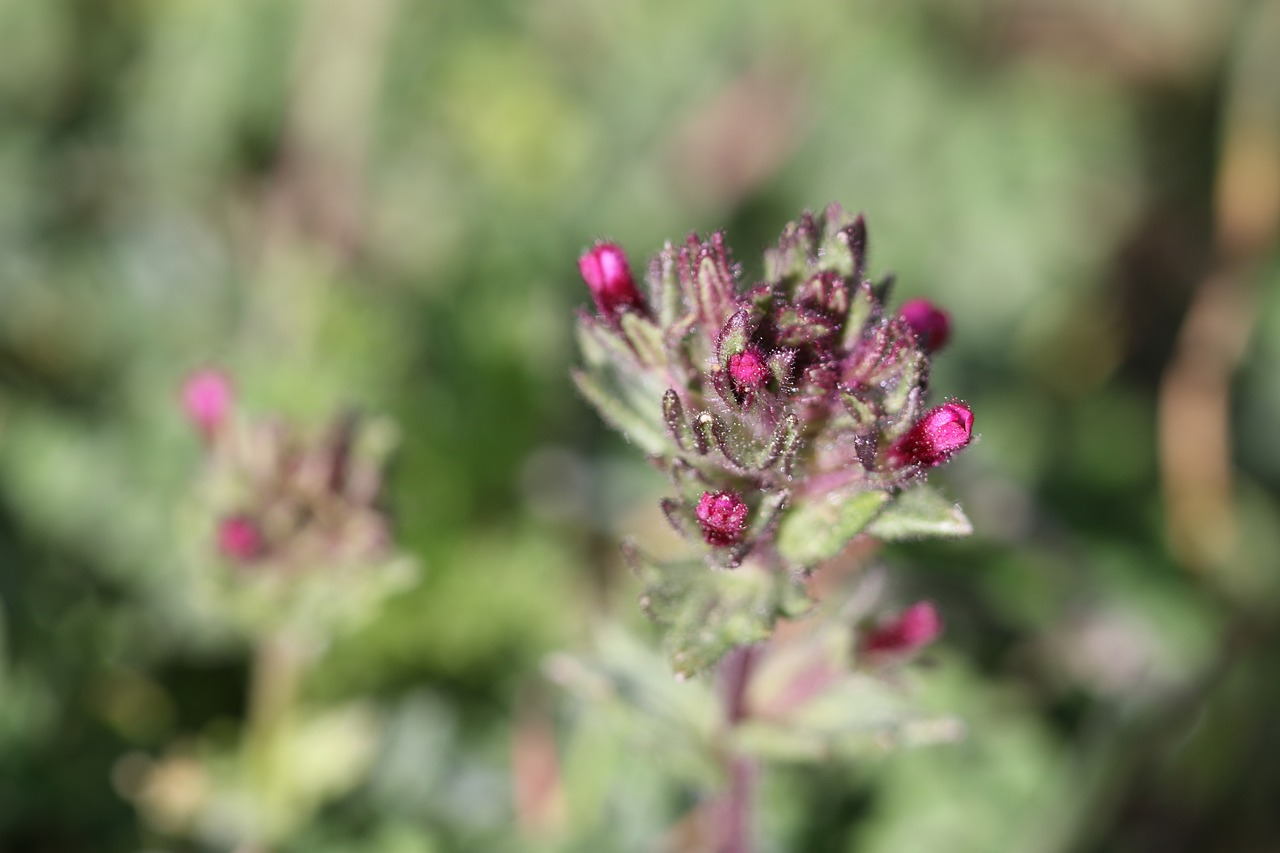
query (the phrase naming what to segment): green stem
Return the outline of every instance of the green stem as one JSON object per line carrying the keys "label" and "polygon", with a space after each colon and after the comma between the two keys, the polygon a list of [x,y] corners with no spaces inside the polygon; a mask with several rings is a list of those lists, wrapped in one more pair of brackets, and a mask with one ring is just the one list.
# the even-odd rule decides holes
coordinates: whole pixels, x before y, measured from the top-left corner
{"label": "green stem", "polygon": [[245,743],[248,768],[253,787],[267,807],[264,811],[269,812],[279,790],[280,772],[280,755],[283,745],[283,735],[288,731],[297,702],[307,659],[304,647],[295,637],[285,632],[265,634],[256,644],[251,665]]}

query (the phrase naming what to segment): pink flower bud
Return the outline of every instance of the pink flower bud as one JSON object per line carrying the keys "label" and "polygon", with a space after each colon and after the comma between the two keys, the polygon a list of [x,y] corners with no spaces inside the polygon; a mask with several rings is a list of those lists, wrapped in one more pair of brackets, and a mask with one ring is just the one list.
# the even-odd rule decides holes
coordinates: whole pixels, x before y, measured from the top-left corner
{"label": "pink flower bud", "polygon": [[881,624],[867,633],[861,640],[860,649],[865,655],[904,655],[915,652],[934,641],[942,633],[943,624],[933,604],[923,600],[909,607],[895,618]]}
{"label": "pink flower bud", "polygon": [[933,352],[942,348],[949,339],[950,316],[926,299],[919,298],[907,301],[901,308],[900,315],[913,330],[927,351]]}
{"label": "pink flower bud", "polygon": [[739,542],[746,527],[748,507],[739,495],[730,491],[704,492],[699,501],[695,514],[702,530],[706,543],[718,547],[726,547]]}
{"label": "pink flower bud", "polygon": [[600,242],[579,258],[580,273],[588,286],[599,313],[611,321],[623,310],[632,309],[643,309],[644,303],[632,276],[626,255],[620,247],[612,243]]}
{"label": "pink flower bud", "polygon": [[732,378],[739,388],[750,390],[758,389],[764,385],[770,376],[770,372],[760,351],[754,347],[748,347],[742,351],[731,356],[728,363],[729,372]]}
{"label": "pink flower bud", "polygon": [[891,464],[898,466],[914,464],[926,467],[941,464],[970,442],[972,435],[973,414],[966,404],[959,402],[948,402],[929,411],[908,430],[888,451],[888,457]]}
{"label": "pink flower bud", "polygon": [[217,432],[228,417],[232,401],[232,389],[229,379],[222,372],[212,369],[204,369],[192,373],[185,381],[182,391],[183,406],[187,416],[207,438],[211,438]]}
{"label": "pink flower bud", "polygon": [[218,551],[225,557],[236,562],[245,563],[251,562],[262,556],[264,551],[264,543],[260,530],[255,522],[243,515],[233,515],[224,518],[219,524],[217,538]]}

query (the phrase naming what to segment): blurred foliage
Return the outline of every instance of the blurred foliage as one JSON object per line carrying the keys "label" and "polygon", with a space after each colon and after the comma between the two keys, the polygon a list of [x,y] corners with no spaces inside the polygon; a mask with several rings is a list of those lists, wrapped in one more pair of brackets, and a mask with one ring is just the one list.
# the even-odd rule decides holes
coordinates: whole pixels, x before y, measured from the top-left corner
{"label": "blurred foliage", "polygon": [[[727,227],[735,246],[765,246],[796,210],[837,200],[868,215],[875,270],[898,272],[899,295],[927,295],[952,311],[954,337],[933,384],[970,402],[981,438],[944,477],[977,530],[965,543],[898,544],[882,553],[893,596],[936,599],[949,625],[933,667],[910,678],[928,708],[963,723],[959,742],[845,764],[770,766],[758,806],[761,850],[1265,850],[1280,842],[1272,795],[1280,786],[1279,579],[1280,263],[1280,3],[1238,0],[797,0],[787,3],[545,0],[442,4],[368,0],[45,0],[0,4],[0,850],[224,850],[235,816],[190,834],[133,805],[142,767],[225,749],[242,726],[250,648],[189,615],[184,560],[213,542],[213,527],[186,522],[202,453],[176,402],[183,375],[207,363],[229,369],[247,406],[313,425],[348,405],[391,417],[403,438],[389,475],[398,541],[424,569],[368,626],[326,648],[304,686],[307,748],[342,767],[302,763],[297,773],[350,777],[303,806],[284,851],[381,851],[690,849],[682,828],[706,772],[671,730],[638,727],[631,707],[564,694],[546,680],[561,651],[593,647],[625,671],[661,668],[616,545],[624,531],[658,536],[660,477],[604,430],[569,384],[572,307],[585,302],[573,261],[593,237],[609,235],[639,258],[687,231]],[[654,684],[626,681],[685,725],[696,725],[699,682]],[[164,790],[180,798],[192,781],[180,759]]]}

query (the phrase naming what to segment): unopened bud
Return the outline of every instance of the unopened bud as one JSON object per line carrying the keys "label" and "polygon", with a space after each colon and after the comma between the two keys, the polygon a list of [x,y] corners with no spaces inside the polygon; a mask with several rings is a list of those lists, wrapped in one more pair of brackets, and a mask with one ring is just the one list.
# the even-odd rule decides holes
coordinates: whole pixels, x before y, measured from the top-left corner
{"label": "unopened bud", "polygon": [[866,634],[859,645],[862,654],[899,656],[912,653],[933,642],[942,633],[943,624],[933,604],[927,601],[921,601],[908,608],[896,617],[878,626]]}
{"label": "unopened bud", "polygon": [[621,311],[631,309],[643,309],[644,303],[633,278],[626,255],[620,247],[613,243],[601,242],[579,258],[579,270],[590,291],[599,313],[610,320],[615,319]]}
{"label": "unopened bud", "polygon": [[731,356],[728,363],[729,373],[738,387],[745,390],[753,390],[762,387],[768,380],[770,373],[769,369],[761,352],[753,346]]}
{"label": "unopened bud", "polygon": [[727,547],[740,541],[745,530],[748,507],[739,495],[731,491],[704,492],[699,501],[695,514],[707,543],[717,547]]}
{"label": "unopened bud", "polygon": [[183,406],[187,416],[192,422],[208,439],[218,431],[229,415],[232,402],[232,392],[230,380],[220,371],[212,369],[204,369],[192,373],[184,383],[182,391]]}
{"label": "unopened bud", "polygon": [[225,557],[236,562],[245,563],[251,562],[261,557],[264,551],[264,543],[260,530],[255,522],[243,515],[234,515],[225,518],[220,522],[218,530],[218,550]]}
{"label": "unopened bud", "polygon": [[925,467],[938,465],[944,462],[970,442],[972,435],[973,414],[966,404],[959,402],[948,402],[929,411],[919,420],[890,448],[888,455],[890,462],[897,466],[916,464]]}
{"label": "unopened bud", "polygon": [[913,330],[927,351],[934,352],[942,348],[949,339],[950,319],[948,314],[926,299],[919,298],[907,301],[901,308],[900,315]]}

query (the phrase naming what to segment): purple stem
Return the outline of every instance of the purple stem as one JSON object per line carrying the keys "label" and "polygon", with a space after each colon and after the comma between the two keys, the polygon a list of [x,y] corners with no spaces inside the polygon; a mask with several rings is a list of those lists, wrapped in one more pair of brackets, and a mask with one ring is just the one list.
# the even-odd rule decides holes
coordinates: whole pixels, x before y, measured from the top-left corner
{"label": "purple stem", "polygon": [[[717,814],[718,853],[751,853],[751,837],[752,796],[755,777],[755,764],[750,758],[731,754],[728,758],[729,786]],[[747,690],[757,654],[755,647],[745,646],[734,649],[726,658],[721,669],[726,726],[731,729],[747,718],[749,711],[747,704]]]}

